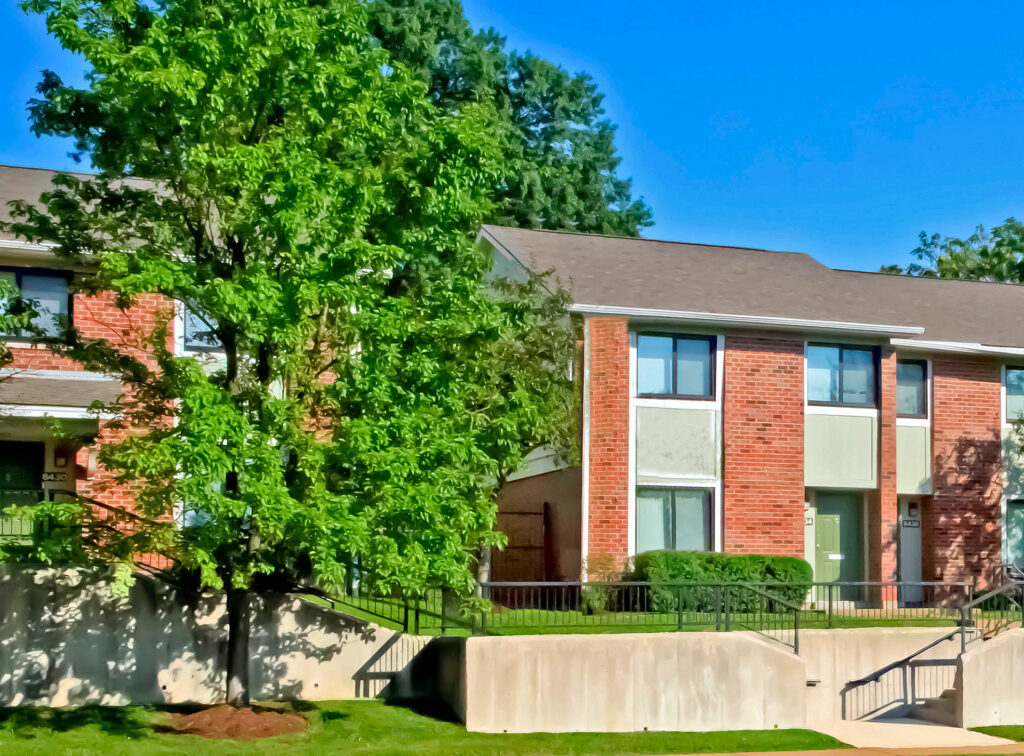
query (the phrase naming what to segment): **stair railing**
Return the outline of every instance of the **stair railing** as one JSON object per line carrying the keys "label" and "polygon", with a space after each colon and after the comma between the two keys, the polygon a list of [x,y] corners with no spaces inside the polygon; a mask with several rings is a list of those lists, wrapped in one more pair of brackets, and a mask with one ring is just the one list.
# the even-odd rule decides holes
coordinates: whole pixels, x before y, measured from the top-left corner
{"label": "stair railing", "polygon": [[940,637],[914,652],[875,671],[865,677],[848,682],[841,691],[842,720],[846,720],[848,715],[848,700],[856,692],[862,691],[868,685],[878,683],[888,674],[895,671],[901,671],[901,695],[897,698],[891,698],[861,715],[865,716],[895,703],[911,704],[917,701],[916,684],[913,676],[917,668],[923,666],[955,666],[955,661],[942,659],[930,660],[921,660],[921,656],[932,649],[959,636],[960,640],[960,653],[964,652],[968,643],[978,640],[981,636],[975,628],[963,625]]}
{"label": "stair railing", "polygon": [[[980,620],[983,636],[991,637],[1008,628],[1016,622],[1024,626],[1024,582],[1015,578],[1015,573],[1021,572],[1013,565],[1004,565],[1005,582],[998,587],[961,605],[960,610],[960,626],[966,628],[977,628]],[[995,632],[984,632],[995,627]]]}

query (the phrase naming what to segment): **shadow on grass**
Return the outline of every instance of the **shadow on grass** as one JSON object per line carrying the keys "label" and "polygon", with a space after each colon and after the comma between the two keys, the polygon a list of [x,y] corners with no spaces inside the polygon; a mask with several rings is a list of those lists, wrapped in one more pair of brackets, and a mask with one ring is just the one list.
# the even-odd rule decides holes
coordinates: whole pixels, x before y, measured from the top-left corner
{"label": "shadow on grass", "polygon": [[462,725],[461,721],[451,706],[440,700],[428,698],[421,699],[396,699],[383,702],[388,706],[404,709],[418,715],[440,721]]}
{"label": "shadow on grass", "polygon": [[0,730],[11,731],[16,737],[33,738],[42,731],[65,732],[85,727],[95,726],[103,733],[133,739],[148,736],[152,731],[152,723],[143,711],[116,707],[85,706],[65,709],[41,708],[0,708]]}

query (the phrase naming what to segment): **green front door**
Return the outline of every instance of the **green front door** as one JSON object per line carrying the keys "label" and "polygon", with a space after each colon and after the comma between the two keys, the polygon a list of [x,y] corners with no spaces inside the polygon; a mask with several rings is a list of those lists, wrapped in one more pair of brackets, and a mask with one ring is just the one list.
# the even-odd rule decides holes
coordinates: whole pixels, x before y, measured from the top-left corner
{"label": "green front door", "polygon": [[1,511],[12,505],[29,505],[38,503],[42,497],[41,489],[45,458],[45,444],[41,442],[28,442],[0,441],[0,538],[8,542],[22,542],[31,535],[31,520],[26,517],[14,517],[3,515]]}
{"label": "green front door", "polygon": [[1012,501],[1007,503],[1006,524],[1007,561],[1019,568],[1024,569],[1024,501]]}
{"label": "green front door", "polygon": [[816,551],[815,578],[816,582],[837,582],[840,578],[841,559],[840,532],[840,516],[836,514],[823,514],[819,512],[815,522]]}
{"label": "green front door", "polygon": [[[864,580],[863,561],[863,524],[862,493],[858,491],[838,491],[830,492],[818,491],[815,496],[815,505],[817,510],[816,527],[816,581],[821,582],[855,582]],[[855,587],[842,590],[842,598],[855,601],[861,591]]]}

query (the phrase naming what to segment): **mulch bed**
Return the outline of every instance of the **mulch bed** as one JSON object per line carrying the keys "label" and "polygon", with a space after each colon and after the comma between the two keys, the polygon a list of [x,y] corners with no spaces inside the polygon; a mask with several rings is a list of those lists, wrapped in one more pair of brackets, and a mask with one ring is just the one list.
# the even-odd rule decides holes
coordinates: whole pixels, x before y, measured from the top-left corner
{"label": "mulch bed", "polygon": [[307,719],[299,713],[256,708],[236,708],[225,704],[187,714],[172,714],[167,723],[165,731],[180,734],[192,734],[214,739],[234,739],[245,740],[305,732],[307,725]]}

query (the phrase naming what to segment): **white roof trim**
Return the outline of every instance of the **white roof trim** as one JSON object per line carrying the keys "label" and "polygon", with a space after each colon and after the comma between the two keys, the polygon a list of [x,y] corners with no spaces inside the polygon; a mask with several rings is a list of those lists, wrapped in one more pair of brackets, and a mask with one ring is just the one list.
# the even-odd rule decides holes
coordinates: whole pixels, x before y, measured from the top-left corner
{"label": "white roof trim", "polygon": [[1024,348],[990,346],[977,343],[961,342],[931,341],[911,339],[892,338],[890,342],[894,347],[933,352],[943,352],[969,354],[997,356],[1013,356],[1017,357],[1024,356]]}
{"label": "white roof trim", "polygon": [[5,249],[10,249],[24,251],[50,251],[58,245],[52,243],[46,243],[42,244],[18,240],[8,240],[0,239],[0,248]]}
{"label": "white roof trim", "polygon": [[70,406],[26,405],[7,404],[0,404],[0,420],[11,417],[40,419],[45,418],[97,420],[114,418],[115,414],[93,412],[87,408]]}
{"label": "white roof trim", "polygon": [[698,324],[809,331],[841,332],[888,336],[908,336],[924,334],[924,328],[917,326],[888,325],[767,316],[712,313],[584,304],[569,305],[570,312],[609,316],[617,316]]}
{"label": "white roof trim", "polygon": [[0,378],[36,379],[45,380],[74,380],[89,381],[118,382],[119,378],[101,373],[78,370],[71,370],[2,368],[0,372]]}

